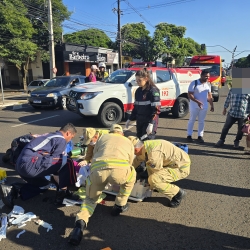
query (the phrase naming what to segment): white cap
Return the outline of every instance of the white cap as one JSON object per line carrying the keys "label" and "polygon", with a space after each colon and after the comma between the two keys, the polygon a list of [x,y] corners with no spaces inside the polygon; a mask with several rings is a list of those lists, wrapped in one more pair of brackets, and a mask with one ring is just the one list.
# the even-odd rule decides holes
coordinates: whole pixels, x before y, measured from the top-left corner
{"label": "white cap", "polygon": [[102,67],[106,68],[106,66],[104,62],[100,62],[98,66],[99,68]]}
{"label": "white cap", "polygon": [[98,69],[96,65],[92,65],[91,68],[93,70],[97,70]]}

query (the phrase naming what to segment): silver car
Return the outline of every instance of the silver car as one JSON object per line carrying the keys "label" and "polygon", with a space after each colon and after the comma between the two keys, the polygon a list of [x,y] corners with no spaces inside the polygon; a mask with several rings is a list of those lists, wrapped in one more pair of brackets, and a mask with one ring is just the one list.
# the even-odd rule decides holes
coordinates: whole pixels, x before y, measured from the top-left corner
{"label": "silver car", "polygon": [[38,79],[36,80],[35,80],[29,83],[29,85],[27,87],[27,93],[29,94],[34,90],[39,87],[43,86],[44,84],[50,80],[51,79]]}

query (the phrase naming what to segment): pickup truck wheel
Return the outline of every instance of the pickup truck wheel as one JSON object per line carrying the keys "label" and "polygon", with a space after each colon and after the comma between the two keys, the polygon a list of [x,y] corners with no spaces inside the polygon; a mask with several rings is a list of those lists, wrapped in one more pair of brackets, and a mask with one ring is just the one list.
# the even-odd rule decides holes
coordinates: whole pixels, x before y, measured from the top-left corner
{"label": "pickup truck wheel", "polygon": [[189,102],[187,98],[183,97],[178,97],[172,109],[172,113],[174,117],[180,118],[184,117],[188,114],[189,110]]}
{"label": "pickup truck wheel", "polygon": [[59,106],[59,109],[66,109],[66,97],[62,97],[61,102]]}
{"label": "pickup truck wheel", "polygon": [[105,127],[109,127],[113,124],[120,123],[122,119],[123,115],[122,109],[121,108],[118,104],[110,102],[108,102],[103,104],[99,111],[97,118],[99,122],[100,123]]}

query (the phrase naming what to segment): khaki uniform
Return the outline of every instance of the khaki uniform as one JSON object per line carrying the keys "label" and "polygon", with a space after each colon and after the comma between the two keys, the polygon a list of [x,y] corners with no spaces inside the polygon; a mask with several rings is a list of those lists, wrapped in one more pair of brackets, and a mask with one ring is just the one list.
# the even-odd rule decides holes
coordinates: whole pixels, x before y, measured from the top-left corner
{"label": "khaki uniform", "polygon": [[134,157],[134,149],[133,145],[130,140],[123,136],[115,133],[103,135],[99,138],[94,148],[92,161],[91,168],[91,173],[87,181],[86,192],[87,197],[82,204],[81,209],[77,216],[76,220],[82,220],[88,223],[89,217],[92,215],[97,204],[98,199],[105,187],[108,183],[120,185],[120,190],[116,197],[115,204],[119,206],[124,206],[127,202],[129,196],[133,188],[136,178],[136,173],[134,168],[132,165]]}
{"label": "khaki uniform", "polygon": [[[86,153],[85,160],[89,163],[91,162],[93,155],[93,153],[95,145],[92,145],[88,144]],[[96,133],[98,133],[98,138],[100,138],[100,136],[104,134],[108,134],[109,132],[109,130],[97,130]]]}
{"label": "khaki uniform", "polygon": [[191,162],[189,157],[187,153],[180,148],[169,142],[164,140],[149,140],[144,142],[144,146],[142,149],[142,155],[134,159],[133,166],[137,167],[142,161],[146,161],[146,165],[149,176],[148,181],[150,185],[151,189],[155,189],[159,192],[167,196],[171,200],[179,191],[179,187],[171,183],[181,179],[185,178],[189,175],[190,171],[190,166]]}

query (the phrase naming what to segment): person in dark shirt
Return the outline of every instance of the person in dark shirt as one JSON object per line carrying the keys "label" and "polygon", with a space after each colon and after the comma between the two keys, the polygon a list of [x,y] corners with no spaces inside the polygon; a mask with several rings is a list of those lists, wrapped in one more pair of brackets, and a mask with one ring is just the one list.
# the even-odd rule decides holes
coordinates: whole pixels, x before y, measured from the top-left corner
{"label": "person in dark shirt", "polygon": [[136,80],[139,87],[135,93],[135,98],[134,107],[130,116],[126,123],[125,127],[128,129],[130,122],[136,120],[137,137],[142,139],[141,137],[148,134],[147,139],[153,139],[156,133],[160,111],[160,94],[159,90],[154,83],[150,76],[150,72],[145,68],[136,72]]}
{"label": "person in dark shirt", "polygon": [[[66,148],[67,143],[76,135],[77,131],[73,124],[68,123],[58,131],[37,137],[30,141],[23,149],[17,160],[15,168],[19,175],[29,184],[35,187],[43,188],[50,184],[44,176],[51,175],[57,176],[58,183],[58,189],[55,204],[61,204],[63,200],[69,193],[69,188],[75,187],[76,179],[76,174],[73,162],[70,158],[67,157]],[[0,185],[0,195],[5,205],[13,208],[14,188],[14,186]]]}

